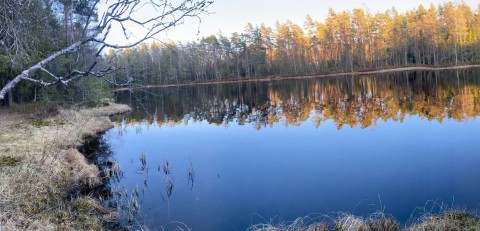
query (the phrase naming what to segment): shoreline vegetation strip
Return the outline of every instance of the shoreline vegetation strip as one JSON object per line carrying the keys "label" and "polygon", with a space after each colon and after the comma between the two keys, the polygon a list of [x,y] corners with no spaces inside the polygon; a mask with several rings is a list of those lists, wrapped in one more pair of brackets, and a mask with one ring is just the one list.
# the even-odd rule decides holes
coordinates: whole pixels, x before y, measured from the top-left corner
{"label": "shoreline vegetation strip", "polygon": [[135,89],[161,88],[174,87],[187,86],[204,85],[227,84],[236,83],[257,82],[280,81],[284,80],[307,79],[325,78],[329,77],[352,76],[358,76],[376,74],[399,72],[408,71],[432,71],[451,70],[462,69],[479,68],[480,65],[475,64],[470,65],[446,66],[439,67],[433,66],[416,66],[404,67],[392,68],[373,70],[363,71],[341,72],[336,72],[323,74],[309,75],[287,76],[268,76],[255,78],[251,77],[240,79],[218,80],[208,81],[194,82],[174,83],[168,84],[150,85],[127,87],[118,88],[113,90],[114,92],[125,91]]}

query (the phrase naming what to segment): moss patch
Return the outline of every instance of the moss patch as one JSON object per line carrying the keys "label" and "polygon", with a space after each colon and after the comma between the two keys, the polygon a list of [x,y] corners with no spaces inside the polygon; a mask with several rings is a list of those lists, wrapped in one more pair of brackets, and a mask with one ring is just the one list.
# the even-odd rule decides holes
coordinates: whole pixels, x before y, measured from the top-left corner
{"label": "moss patch", "polygon": [[22,159],[18,157],[4,156],[0,156],[0,168],[7,167],[12,167],[17,165],[21,160]]}
{"label": "moss patch", "polygon": [[60,125],[64,125],[67,123],[64,121],[57,121],[41,120],[35,120],[37,121],[32,121],[31,124],[36,127],[42,127],[51,126]]}
{"label": "moss patch", "polygon": [[480,230],[480,219],[477,217],[473,215],[467,213],[461,212],[451,212],[446,215],[446,216],[450,216],[453,221],[459,229],[464,230]]}

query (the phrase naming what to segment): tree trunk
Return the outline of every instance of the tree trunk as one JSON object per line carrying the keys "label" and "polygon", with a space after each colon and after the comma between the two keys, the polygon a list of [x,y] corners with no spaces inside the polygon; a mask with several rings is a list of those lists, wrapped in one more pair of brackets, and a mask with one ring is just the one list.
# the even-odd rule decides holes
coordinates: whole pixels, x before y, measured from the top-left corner
{"label": "tree trunk", "polygon": [[7,106],[12,106],[13,104],[13,94],[12,90],[11,90],[7,92],[7,96],[6,103]]}

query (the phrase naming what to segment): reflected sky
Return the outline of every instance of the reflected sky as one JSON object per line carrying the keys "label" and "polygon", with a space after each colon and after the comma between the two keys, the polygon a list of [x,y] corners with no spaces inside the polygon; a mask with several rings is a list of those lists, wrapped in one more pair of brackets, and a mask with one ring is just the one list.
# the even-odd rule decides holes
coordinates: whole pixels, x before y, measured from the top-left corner
{"label": "reflected sky", "polygon": [[[410,215],[422,213],[419,207],[436,213],[440,205],[476,211],[480,205],[480,170],[478,166],[480,159],[478,111],[477,75],[471,71],[458,74],[442,75],[436,86],[427,85],[435,75],[424,73],[408,74],[397,76],[358,77],[350,87],[341,79],[328,79],[291,81],[245,87],[231,86],[207,86],[176,90],[177,95],[166,95],[161,99],[136,97],[142,100],[143,107],[133,104],[139,110],[117,122],[117,126],[104,135],[122,169],[124,178],[111,184],[120,192],[139,190],[140,209],[135,218],[138,223],[157,229],[162,226],[172,229],[181,222],[197,230],[244,230],[252,224],[287,221],[311,214],[320,217],[341,211],[363,216],[382,209],[404,224],[409,222]],[[168,177],[174,184],[172,195],[167,197],[165,172],[160,168],[168,159],[171,173]],[[215,97],[218,102],[231,102],[234,97],[239,101],[233,109],[213,103]],[[375,119],[367,126],[361,123],[359,110]],[[148,172],[139,171],[141,153],[145,153]],[[193,189],[188,182],[188,173],[191,162],[195,173]],[[314,117],[319,115],[319,104],[323,107],[320,127]],[[371,89],[358,87],[361,82],[370,82]],[[326,92],[323,96],[311,97],[309,92]],[[464,81],[456,88],[447,87],[458,80]],[[275,121],[268,123],[269,113],[274,113]],[[279,99],[273,99],[269,89],[274,90]],[[286,104],[299,106],[295,110],[287,109]],[[156,113],[143,113],[144,109],[155,109]],[[242,94],[233,89],[246,89]],[[345,105],[332,107],[330,103]],[[374,108],[383,108],[378,114]],[[254,119],[248,118],[259,111]],[[215,96],[206,94],[217,91]],[[339,129],[339,121],[345,125]],[[273,105],[273,110],[264,105]]]}

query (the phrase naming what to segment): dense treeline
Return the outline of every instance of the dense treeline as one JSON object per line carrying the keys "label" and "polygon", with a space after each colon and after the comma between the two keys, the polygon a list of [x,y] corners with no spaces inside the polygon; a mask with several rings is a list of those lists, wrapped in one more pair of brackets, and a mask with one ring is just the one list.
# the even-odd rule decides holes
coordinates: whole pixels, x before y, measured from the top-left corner
{"label": "dense treeline", "polygon": [[327,18],[322,22],[316,22],[308,15],[303,26],[288,21],[276,24],[273,28],[265,25],[255,26],[249,23],[242,33],[233,33],[229,37],[221,34],[205,37],[196,42],[174,42],[142,44],[138,47],[117,52],[109,52],[105,57],[123,68],[118,74],[124,77],[132,78],[139,84],[156,84],[248,78],[257,78],[274,75],[296,75],[315,74],[334,71],[345,71],[374,69],[416,65],[452,65],[480,63],[480,17],[479,10],[473,11],[470,6],[463,2],[458,4],[448,2],[442,5],[426,7],[422,6],[404,13],[399,13],[393,8],[384,12],[373,14],[363,9],[356,9],[349,11],[336,12],[330,8]]}
{"label": "dense treeline", "polygon": [[[0,5],[0,89],[10,80],[27,68],[62,48],[67,46],[89,31],[83,30],[82,25],[86,20],[95,20],[97,12],[91,12],[96,1],[92,0],[1,0]],[[31,82],[21,82],[18,87],[8,93],[5,103],[10,104],[14,101],[23,102],[40,100],[47,102],[89,103],[109,96],[108,85],[95,78],[85,78],[73,83],[68,86],[60,85],[53,87],[43,88]],[[65,75],[75,69],[81,69],[90,65],[95,60],[93,48],[86,46],[71,54],[53,62],[44,67],[50,73],[55,73],[59,75]],[[48,72],[37,71],[32,78],[38,76],[48,78]]]}
{"label": "dense treeline", "polygon": [[441,122],[447,118],[459,121],[467,121],[480,115],[480,80],[480,69],[434,72],[428,71],[394,73],[377,76],[343,77],[282,81],[272,83],[258,82],[231,84],[191,86],[168,88],[139,89],[132,91],[116,92],[116,100],[131,105],[135,108],[127,122],[133,126],[138,122],[143,121],[148,125],[152,124],[172,126],[193,121],[202,121],[227,126],[232,123],[243,125],[249,123],[254,125],[256,129],[277,124],[288,126],[297,126],[310,119],[316,127],[329,120],[333,121],[339,129],[345,126],[360,126],[364,128],[374,126],[380,121],[392,120],[401,122],[407,117],[411,115]]}
{"label": "dense treeline", "polygon": [[[31,78],[48,79],[50,73],[65,75],[77,69],[85,69],[95,62],[100,62],[98,68],[103,69],[111,65],[119,68],[114,76],[134,81],[138,84],[157,84],[249,78],[272,76],[300,75],[374,69],[416,65],[451,65],[480,63],[480,18],[479,9],[475,10],[465,3],[447,3],[437,6],[421,7],[404,13],[399,13],[393,8],[384,12],[373,14],[363,9],[339,12],[330,9],[324,22],[316,22],[308,15],[303,25],[297,25],[289,21],[272,26],[247,24],[244,31],[227,36],[222,34],[208,36],[194,42],[154,42],[116,52],[108,51],[103,60],[95,60],[95,47],[85,46],[73,53],[52,62],[45,67],[50,72],[38,71]],[[96,20],[95,6],[96,0],[5,0],[0,2],[0,88],[21,71],[61,48],[90,32],[81,26],[87,20]],[[1,103],[23,102],[35,100],[95,103],[109,96],[109,84],[94,78],[82,78],[65,86],[60,84],[53,87],[43,88],[32,82],[23,82],[7,95],[7,100]]]}

